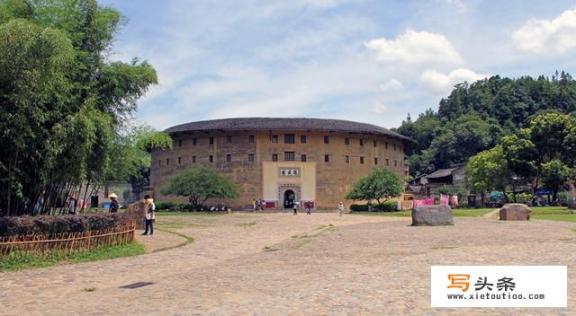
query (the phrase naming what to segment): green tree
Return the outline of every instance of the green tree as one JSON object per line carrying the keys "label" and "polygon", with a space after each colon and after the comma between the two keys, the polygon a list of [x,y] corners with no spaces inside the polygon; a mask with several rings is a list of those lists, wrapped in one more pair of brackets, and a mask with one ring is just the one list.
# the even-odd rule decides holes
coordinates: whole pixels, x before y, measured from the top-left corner
{"label": "green tree", "polygon": [[554,201],[556,201],[558,192],[561,186],[563,186],[569,178],[571,174],[571,169],[561,161],[557,159],[555,159],[548,162],[542,163],[542,184],[547,188],[552,189],[552,196]]}
{"label": "green tree", "polygon": [[498,142],[502,133],[501,129],[494,120],[481,118],[477,113],[470,113],[460,117],[453,122],[447,124],[437,137],[433,140],[429,148],[423,152],[428,159],[429,164],[433,165],[435,169],[442,168],[446,168],[456,163],[464,163],[468,158],[481,151],[494,147]]}
{"label": "green tree", "polygon": [[[129,63],[111,62],[106,58],[115,35],[123,19],[120,13],[111,8],[98,5],[97,0],[0,0],[0,137],[0,214],[17,214],[31,211],[40,195],[44,195],[46,209],[50,209],[64,195],[83,184],[105,181],[118,137],[128,125],[127,120],[136,110],[136,100],[146,92],[149,86],[157,81],[155,70],[148,64],[135,60]],[[74,195],[80,196],[79,190]]]}
{"label": "green tree", "polygon": [[110,159],[110,166],[106,171],[106,177],[104,182],[115,181],[121,182],[126,181],[132,185],[133,192],[138,193],[142,192],[145,186],[149,186],[149,181],[151,161],[151,151],[156,149],[161,150],[172,148],[172,139],[166,132],[159,132],[146,125],[136,125],[130,127],[126,133],[117,135],[113,145],[112,153]]}
{"label": "green tree", "polygon": [[465,162],[469,158],[479,152],[493,147],[502,135],[513,135],[523,128],[529,128],[534,117],[541,113],[555,111],[559,114],[572,114],[576,117],[576,82],[567,72],[557,72],[551,77],[540,76],[536,79],[528,76],[517,78],[503,78],[497,75],[471,83],[457,84],[449,95],[441,100],[437,112],[428,110],[415,121],[405,120],[397,131],[416,140],[419,144],[408,152],[411,175],[417,175],[429,173],[439,168],[447,167],[455,163]]}
{"label": "green tree", "polygon": [[227,178],[223,176],[213,169],[202,166],[192,167],[176,175],[169,179],[167,185],[161,189],[161,193],[165,195],[173,195],[187,197],[190,203],[196,208],[210,199],[232,199],[238,196],[236,186]]}
{"label": "green tree", "polygon": [[543,112],[532,119],[528,128],[522,129],[514,135],[503,137],[502,144],[504,156],[512,172],[516,175],[532,183],[533,190],[537,189],[540,183],[553,191],[554,200],[560,187],[568,182],[572,182],[571,171],[575,166],[576,144],[576,120],[573,116],[556,112]]}
{"label": "green tree", "polygon": [[481,152],[471,158],[466,165],[466,182],[469,189],[475,193],[481,194],[481,200],[484,201],[484,194],[492,190],[497,190],[505,192],[506,186],[510,180],[511,176],[506,159],[505,159],[502,146],[499,145],[491,149]]}
{"label": "green tree", "polygon": [[346,197],[348,199],[369,201],[375,200],[379,205],[391,198],[396,197],[401,195],[403,191],[403,184],[401,179],[395,174],[387,169],[380,168],[374,170],[369,175],[358,180],[353,186],[353,187]]}

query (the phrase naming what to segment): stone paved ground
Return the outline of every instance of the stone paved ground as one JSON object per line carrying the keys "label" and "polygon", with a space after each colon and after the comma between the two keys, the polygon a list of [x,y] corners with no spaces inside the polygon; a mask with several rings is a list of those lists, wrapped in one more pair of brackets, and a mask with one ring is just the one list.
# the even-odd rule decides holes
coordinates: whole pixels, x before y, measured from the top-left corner
{"label": "stone paved ground", "polygon": [[[0,274],[0,314],[15,315],[54,314],[111,315],[159,314],[164,315],[424,315],[488,314],[574,315],[576,300],[572,294],[576,291],[575,275],[571,268],[576,262],[574,224],[544,221],[522,222],[500,222],[485,218],[457,219],[454,227],[410,227],[408,219],[371,216],[322,214],[292,216],[285,214],[235,214],[216,216],[168,216],[158,219],[163,228],[195,237],[194,243],[178,248],[137,257],[76,265]],[[569,266],[569,309],[429,309],[429,265],[539,265],[560,264]],[[118,288],[135,282],[151,282],[155,284],[135,289]],[[84,290],[89,288],[96,288],[92,293]]]}

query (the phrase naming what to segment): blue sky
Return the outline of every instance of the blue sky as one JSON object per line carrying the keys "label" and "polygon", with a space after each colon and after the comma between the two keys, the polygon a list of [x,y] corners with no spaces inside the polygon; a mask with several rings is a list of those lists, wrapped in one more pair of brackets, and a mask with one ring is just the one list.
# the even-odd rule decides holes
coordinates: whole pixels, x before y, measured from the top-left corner
{"label": "blue sky", "polygon": [[437,109],[439,100],[450,92],[452,85],[462,81],[473,81],[494,74],[515,77],[526,75],[550,75],[557,69],[575,73],[576,59],[576,1],[548,1],[516,0],[499,1],[435,0],[424,1],[338,0],[100,0],[101,4],[110,5],[126,16],[127,22],[121,29],[109,59],[127,61],[134,57],[149,61],[158,71],[160,83],[152,88],[140,101],[137,119],[160,129],[191,121],[219,118],[253,116],[339,118],[371,123],[387,127],[397,127],[409,112],[413,118],[428,108]]}

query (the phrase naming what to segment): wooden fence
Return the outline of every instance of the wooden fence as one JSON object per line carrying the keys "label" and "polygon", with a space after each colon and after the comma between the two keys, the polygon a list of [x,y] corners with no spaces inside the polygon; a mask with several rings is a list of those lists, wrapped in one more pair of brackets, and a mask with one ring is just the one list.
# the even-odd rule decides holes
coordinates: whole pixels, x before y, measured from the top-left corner
{"label": "wooden fence", "polygon": [[134,225],[123,225],[109,230],[80,232],[76,233],[66,233],[46,235],[30,235],[20,236],[0,237],[0,259],[4,256],[6,256],[13,252],[37,255],[46,255],[54,252],[58,252],[65,255],[86,250],[90,250],[101,247],[127,244],[134,239],[135,229]]}

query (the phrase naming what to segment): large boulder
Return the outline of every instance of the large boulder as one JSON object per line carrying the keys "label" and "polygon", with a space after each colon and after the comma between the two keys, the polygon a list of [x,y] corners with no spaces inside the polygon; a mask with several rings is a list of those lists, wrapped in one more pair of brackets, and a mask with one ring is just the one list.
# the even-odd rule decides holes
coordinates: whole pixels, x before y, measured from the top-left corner
{"label": "large boulder", "polygon": [[530,208],[527,205],[518,203],[510,203],[504,205],[499,211],[500,220],[526,221],[530,219],[530,216],[532,212]]}
{"label": "large boulder", "polygon": [[412,226],[431,226],[454,225],[453,218],[451,207],[447,206],[435,205],[433,206],[417,206],[412,212]]}

